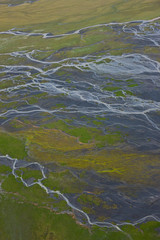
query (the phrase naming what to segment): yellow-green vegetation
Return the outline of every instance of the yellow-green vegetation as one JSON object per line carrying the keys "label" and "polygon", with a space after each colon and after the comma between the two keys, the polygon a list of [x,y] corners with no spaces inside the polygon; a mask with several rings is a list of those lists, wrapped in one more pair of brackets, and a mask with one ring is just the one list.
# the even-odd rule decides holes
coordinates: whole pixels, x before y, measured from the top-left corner
{"label": "yellow-green vegetation", "polygon": [[[108,131],[108,133],[106,134],[102,134],[104,133],[100,130],[96,128],[86,127],[72,127],[62,120],[58,120],[60,121],[55,121],[44,125],[44,127],[50,128],[50,129],[54,128],[59,129],[68,134],[72,136],[74,136],[78,138],[80,142],[84,143],[93,142],[99,147],[102,147],[106,145],[115,145],[119,143],[123,142],[123,136],[120,131],[112,132]],[[93,121],[93,122],[95,125],[99,125],[102,124],[97,121]]]}
{"label": "yellow-green vegetation", "polygon": [[0,152],[2,155],[6,155],[7,154],[14,158],[25,159],[23,158],[27,157],[27,153],[26,153],[24,140],[11,135],[11,134],[6,133],[1,131],[0,134]]}
{"label": "yellow-green vegetation", "polygon": [[[45,39],[40,36],[17,36],[4,34],[0,35],[0,53],[14,52],[23,50],[28,51],[36,50],[32,56],[37,59],[44,60],[48,57],[54,55],[54,59],[60,60],[69,57],[78,57],[85,56],[90,54],[94,54],[101,53],[102,55],[107,52],[109,52],[114,55],[120,55],[126,53],[131,53],[135,47],[135,45],[128,42],[125,33],[121,32],[122,33],[117,34],[117,32],[112,30],[108,27],[94,27],[96,28],[87,29],[82,35],[78,34],[70,35],[64,37],[58,38],[51,38]],[[16,64],[23,64],[28,65],[29,61],[23,56],[18,56],[14,57],[9,55],[0,55],[1,64],[11,65]],[[45,70],[46,70],[60,66],[60,63],[54,63],[51,65],[46,67]],[[97,64],[108,63],[112,60],[106,58],[102,61],[95,63]],[[138,49],[137,52],[142,52],[143,54],[143,49]],[[83,67],[83,69],[88,69],[88,67]],[[32,62],[32,66],[36,63]]]}
{"label": "yellow-green vegetation", "polygon": [[11,168],[7,166],[4,165],[0,165],[0,174],[6,174],[11,172]]}
{"label": "yellow-green vegetation", "polygon": [[[17,77],[13,77],[12,80],[7,78],[7,76],[3,77],[3,80],[0,81],[0,89],[4,89],[12,87],[19,85],[26,84],[26,80],[25,82],[22,78],[22,76]],[[8,60],[7,63],[8,65]]]}
{"label": "yellow-green vegetation", "polygon": [[[25,131],[18,127],[15,134],[1,133],[1,152],[4,154],[9,154],[13,157],[17,157],[21,159],[27,156],[25,149],[25,142],[28,150],[28,154],[31,159],[42,162],[54,162],[71,167],[83,169],[94,169],[101,174],[106,175],[132,183],[148,184],[151,186],[157,186],[158,181],[154,181],[153,175],[158,177],[159,156],[145,153],[141,153],[135,152],[130,149],[125,151],[119,150],[119,148],[112,150],[96,150],[94,142],[90,143],[84,143],[78,142],[76,137],[67,134],[57,129],[46,129],[28,126]],[[106,141],[106,137],[100,135],[95,138],[101,144]],[[111,144],[115,141],[111,133],[109,133],[110,139],[108,140]],[[55,181],[54,188],[62,187]],[[13,143],[16,143],[16,147],[12,149]],[[51,179],[59,176],[49,176]],[[59,177],[63,178],[60,173]],[[7,142],[7,148],[6,146],[5,141]],[[63,190],[66,188],[62,186]],[[85,155],[83,154],[85,149]]]}
{"label": "yellow-green vegetation", "polygon": [[157,222],[152,221],[150,222],[144,223],[140,225],[139,225],[135,228],[134,228],[131,226],[123,226],[122,228],[125,232],[130,234],[131,235],[133,239],[138,240],[144,239],[149,240],[155,239],[158,240],[160,235],[159,234],[159,223]]}
{"label": "yellow-green vegetation", "polygon": [[64,193],[77,193],[82,192],[86,184],[84,182],[80,182],[77,178],[73,176],[69,170],[63,170],[65,171],[60,171],[53,173],[50,172],[48,176],[47,175],[47,179],[43,180],[43,184],[53,190],[59,190]]}
{"label": "yellow-green vegetation", "polygon": [[[124,85],[122,85],[122,80],[120,80],[110,79],[113,81],[106,84],[108,86],[103,87],[104,92],[105,91],[108,91],[113,92],[115,96],[120,97],[134,96],[135,95],[132,91],[128,90],[126,90],[126,85],[124,89]],[[135,80],[129,79],[127,81],[126,79],[127,85],[128,83],[127,87],[132,88],[136,87],[139,85],[133,81]],[[113,85],[114,82],[116,82],[116,85]]]}
{"label": "yellow-green vegetation", "polygon": [[2,213],[0,216],[0,230],[1,240],[19,240],[21,239],[26,240],[30,239],[34,240],[55,239],[64,240],[62,239],[71,240],[92,239],[96,240],[99,237],[103,237],[100,239],[106,239],[105,236],[106,234],[99,229],[95,230],[90,234],[88,229],[82,226],[78,225],[72,217],[66,214],[58,215],[52,211],[34,205],[30,203],[21,202],[16,199],[17,198],[13,199],[9,196],[1,196],[0,205],[1,210],[2,208]]}
{"label": "yellow-green vegetation", "polygon": [[[35,205],[39,205],[39,206],[52,209],[52,207],[53,207],[59,211],[67,210],[69,209],[65,201],[61,200],[56,200],[48,196],[46,192],[39,186],[38,185],[34,185],[31,187],[27,188],[20,180],[16,180],[14,176],[13,175],[9,175],[2,183],[2,189],[6,192],[8,192],[14,195],[17,195],[19,199],[19,200],[23,200],[25,202],[30,202]],[[56,193],[55,196],[56,197],[57,197]]]}
{"label": "yellow-green vegetation", "polygon": [[157,49],[154,45],[153,47],[149,46],[146,46],[143,51],[145,51],[143,52],[147,55],[151,54],[153,59],[155,59],[155,60],[160,62],[159,49]]}
{"label": "yellow-green vegetation", "polygon": [[[42,50],[33,52],[33,57],[37,59],[42,60],[47,57],[54,53],[54,57],[58,59],[63,59],[67,57],[77,57],[84,56],[90,54],[94,54],[101,51],[105,51],[109,50],[112,51],[116,49],[122,48],[124,52],[131,52],[134,45],[130,44],[123,40],[123,37],[125,40],[124,32],[117,36],[116,32],[108,28],[104,29],[100,27],[97,29],[93,28],[92,32],[88,30],[83,34],[83,38],[79,35],[76,34],[63,37],[64,38],[53,38],[45,39],[40,36],[22,36],[4,35],[0,35],[0,53],[6,53],[10,52],[19,51],[24,48],[27,51],[38,50]],[[28,61],[22,56],[18,57],[11,57],[7,55],[0,55],[1,64],[11,65],[14,64],[24,64],[28,65]],[[55,63],[49,67],[48,65],[47,69],[60,66],[56,63]],[[103,63],[109,62],[109,59],[104,59]],[[99,36],[102,38],[100,42]],[[100,64],[100,62],[97,63]]]}
{"label": "yellow-green vegetation", "polygon": [[27,167],[29,168],[20,168],[17,170],[15,170],[16,175],[20,177],[22,176],[25,181],[31,178],[35,180],[33,181],[38,181],[36,180],[41,179],[43,178],[42,174],[40,170],[35,170],[31,168]]}
{"label": "yellow-green vegetation", "polygon": [[[113,229],[101,228],[94,226],[90,229],[82,225],[76,223],[72,216],[65,214],[57,214],[51,207],[58,207],[54,199],[48,197],[44,190],[42,190],[39,186],[35,186],[28,188],[23,185],[20,181],[15,179],[13,175],[8,175],[9,171],[8,167],[1,165],[1,169],[5,170],[1,174],[6,176],[3,180],[1,187],[4,191],[4,192],[0,194],[0,207],[1,211],[0,218],[0,230],[1,240],[26,240],[30,239],[35,240],[51,239],[66,240],[76,239],[81,240],[81,239],[90,240],[127,240],[129,235],[134,240],[159,240],[159,233],[160,223],[152,221],[134,227],[129,225],[123,226],[121,227],[124,232],[120,232]],[[92,195],[83,194],[79,197],[79,201],[83,204],[93,204],[97,206],[104,205],[104,208],[108,209],[112,208],[116,208],[116,205],[109,206],[97,197]],[[63,204],[62,205],[59,201],[58,206],[60,206],[59,211],[62,211],[68,208],[62,200]],[[64,172],[59,175],[65,175],[69,173]],[[87,206],[85,210],[88,210]]]}
{"label": "yellow-green vegetation", "polygon": [[18,102],[18,104],[15,102],[0,102],[0,108],[4,110],[3,111],[4,113],[6,109],[14,108],[20,105]]}
{"label": "yellow-green vegetation", "polygon": [[[77,8],[77,2],[70,0],[67,3],[67,10],[70,5],[72,6],[70,12],[66,11],[66,4],[64,0],[59,2],[54,2],[51,0],[40,0],[30,4],[28,3],[8,8],[5,4],[1,6],[0,15],[0,24],[1,30],[7,30],[13,27],[22,27],[22,31],[46,32],[50,32],[54,34],[62,33],[83,27],[95,24],[113,21],[124,21],[136,19],[144,17],[149,18],[158,16],[158,10],[151,11],[153,4],[157,5],[157,0],[154,0],[154,3],[150,3],[146,0],[137,3],[139,7],[135,6],[135,2],[131,0],[127,2],[123,0],[123,3],[119,0],[110,1],[106,3],[104,0],[92,3],[84,0],[83,5],[78,8],[78,15],[76,14]],[[17,36],[4,34],[0,35],[0,53],[6,53],[24,50],[26,51],[39,50],[43,51],[36,51],[32,56],[42,60],[54,53],[54,57],[58,59],[63,59],[67,57],[71,57],[84,56],[90,54],[94,54],[98,52],[108,51],[112,54],[119,54],[132,52],[134,45],[128,43],[125,34],[121,32],[118,34],[110,28],[101,26],[103,27],[95,27],[91,29],[87,29],[81,37],[79,34],[65,36],[60,38],[53,38],[45,39],[40,36]],[[14,64],[24,64],[28,65],[28,62],[23,56],[15,57],[7,55],[0,55],[1,64],[11,65]],[[139,11],[140,7],[141,4],[146,11]],[[105,58],[103,62],[109,63],[110,59]],[[84,10],[85,5],[89,6],[91,4],[90,8]],[[86,15],[86,11],[90,11],[90,15]],[[124,15],[123,11],[129,13]],[[85,11],[80,15],[81,10]],[[56,67],[56,64],[55,64],[50,67]],[[132,12],[130,11],[130,7],[132,7]],[[46,14],[48,10],[50,14]],[[63,17],[61,14],[64,12]],[[51,14],[53,10],[54,14]],[[58,13],[60,11],[60,16]]]}
{"label": "yellow-green vegetation", "polygon": [[105,176],[105,174],[115,178],[120,179],[129,183],[136,183],[153,186],[157,186],[159,181],[154,181],[153,175],[158,177],[159,169],[155,166],[159,166],[159,156],[153,156],[149,154],[132,153],[124,152],[119,150],[101,151],[97,152],[93,150],[89,150],[85,155],[80,151],[76,152],[72,151],[67,153],[61,151],[45,152],[43,148],[42,149],[35,147],[30,147],[30,153],[39,161],[47,162],[51,162],[51,161],[60,163],[60,164],[82,169],[94,169]]}
{"label": "yellow-green vegetation", "polygon": [[99,121],[95,120],[92,121],[94,125],[99,126],[103,125],[103,123]]}
{"label": "yellow-green vegetation", "polygon": [[137,87],[139,85],[135,83],[132,84],[129,84],[128,87]]}
{"label": "yellow-green vegetation", "polygon": [[104,87],[103,90],[108,91],[112,91],[122,89],[120,87],[114,86],[106,86],[108,87]]}
{"label": "yellow-green vegetation", "polygon": [[108,204],[104,201],[98,197],[92,194],[82,194],[78,199],[79,202],[83,205],[93,206],[93,205],[97,206],[101,206],[103,208],[107,210],[110,209],[115,209],[117,208],[116,204],[110,204],[110,205]]}
{"label": "yellow-green vegetation", "polygon": [[126,1],[115,0],[103,1],[105,0],[97,1],[87,1],[83,0],[80,2],[72,0],[67,1],[63,0],[58,1],[46,0],[40,0],[31,4],[27,3],[13,7],[8,8],[8,5],[2,5],[0,12],[0,28],[5,31],[14,27],[21,27],[28,26],[28,29],[33,29],[50,32],[64,32],[91,25],[100,23],[116,21],[120,22],[125,21],[139,19],[146,19],[153,18],[159,16],[160,8],[158,0],[151,1],[145,0],[141,1],[137,0],[135,1],[131,0],[126,2]]}
{"label": "yellow-green vegetation", "polygon": [[[51,54],[50,50],[55,51],[62,48],[67,47],[74,47],[79,45],[80,40],[80,36],[78,35],[74,35],[68,36],[64,38],[58,38],[45,39],[41,37],[43,36],[28,36],[30,37],[24,36],[18,36],[6,35],[5,38],[0,37],[0,39],[1,45],[0,50],[2,53],[16,51],[20,50],[21,47],[25,47],[25,51],[26,50],[30,51],[35,49],[40,50],[48,50],[50,54]],[[40,55],[41,57],[42,53],[41,52],[37,52],[35,55],[35,57],[39,56]],[[21,60],[21,58],[17,58],[19,59],[20,62]]]}
{"label": "yellow-green vegetation", "polygon": [[60,151],[64,152],[77,150],[79,149],[83,149],[87,148],[88,149],[92,147],[94,145],[92,144],[83,144],[78,142],[76,137],[74,137],[70,136],[59,130],[55,129],[51,129],[33,128],[35,129],[31,129],[26,132],[21,132],[19,133],[25,137],[27,141],[26,143],[29,148],[32,147],[34,148],[35,143],[40,149],[40,147],[49,152],[52,151]]}
{"label": "yellow-green vegetation", "polygon": [[28,101],[29,104],[34,104],[39,103],[37,102],[41,99],[44,99],[47,95],[47,93],[43,92],[45,93],[40,93],[33,95],[35,96],[28,97],[27,95],[26,99],[25,97],[26,101]]}
{"label": "yellow-green vegetation", "polygon": [[[15,57],[8,55],[0,55],[0,63],[4,65],[11,65],[16,64],[14,65],[23,64],[29,65],[28,64],[27,60],[23,57]],[[5,39],[3,36],[5,35],[0,35],[0,43],[1,41],[0,52],[2,52],[2,54],[5,50],[5,48],[7,53],[8,53],[9,49],[15,47],[12,44],[14,42],[9,42],[11,43],[11,46],[8,46],[8,49],[6,49],[6,41],[8,42],[8,38],[7,35]]]}
{"label": "yellow-green vegetation", "polygon": [[122,90],[124,91],[116,91],[114,94],[118,97],[127,97],[127,95],[131,96],[135,96],[134,95],[131,91],[127,90]]}
{"label": "yellow-green vegetation", "polygon": [[6,79],[0,82],[0,89],[8,88],[13,86],[13,81],[9,80],[8,82]]}
{"label": "yellow-green vegetation", "polygon": [[31,203],[25,202],[20,201],[18,197],[14,195],[14,199],[11,195],[0,195],[0,207],[1,211],[0,220],[0,230],[1,240],[26,240],[30,239],[35,240],[64,240],[62,239],[71,240],[100,240],[128,240],[128,236],[135,240],[159,240],[159,231],[160,223],[156,222],[150,222],[140,225],[136,227],[130,226],[123,226],[122,230],[126,232],[120,232],[113,229],[109,229],[101,228],[95,226],[89,229],[76,223],[74,219],[70,216],[66,214],[56,214],[48,209],[43,208],[35,205]]}

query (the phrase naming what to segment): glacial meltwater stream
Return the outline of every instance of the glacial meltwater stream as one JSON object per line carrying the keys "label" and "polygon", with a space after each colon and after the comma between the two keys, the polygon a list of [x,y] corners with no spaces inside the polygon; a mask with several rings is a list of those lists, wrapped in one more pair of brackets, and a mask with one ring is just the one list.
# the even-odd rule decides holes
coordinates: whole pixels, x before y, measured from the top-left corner
{"label": "glacial meltwater stream", "polygon": [[[2,36],[10,35],[31,38],[41,37],[46,40],[53,38],[58,40],[70,36],[81,35],[82,39],[84,34],[95,29],[103,29],[107,33],[111,31],[124,35],[126,39],[126,44],[134,44],[132,50],[118,55],[109,50],[83,56],[75,56],[67,57],[64,53],[64,58],[56,59],[53,52],[44,58],[37,57],[39,54],[47,52],[47,50],[36,49],[29,51],[23,48],[19,51],[1,53],[0,57],[11,59],[14,63],[0,64],[0,82],[6,82],[13,81],[14,84],[6,86],[0,89],[0,103],[6,107],[1,108],[0,119],[0,127],[5,126],[15,118],[23,117],[32,120],[38,119],[44,114],[63,120],[68,118],[73,120],[73,125],[76,126],[82,125],[92,127],[87,121],[87,118],[94,119],[98,116],[101,117],[106,125],[113,128],[117,127],[125,133],[127,144],[131,147],[140,151],[153,151],[154,154],[159,152],[160,146],[160,96],[159,92],[160,88],[160,62],[156,54],[160,51],[160,18],[156,18],[151,20],[142,20],[120,23],[101,24],[87,27],[67,33],[56,35],[50,33],[32,32],[26,32],[21,29],[13,29],[6,31],[0,32]],[[44,185],[42,181],[47,178],[43,165],[37,162],[28,162],[13,158],[8,155],[1,155],[0,160],[3,165],[7,159],[9,165],[12,169],[12,173],[15,178],[20,180],[27,188],[37,184],[48,194],[58,194],[67,204],[73,210],[81,214],[87,221],[89,225],[96,225],[102,227],[113,227],[120,231],[122,225],[136,225],[150,220],[154,220],[160,222],[160,215],[150,212],[149,215],[139,217],[130,222],[124,221],[118,221],[115,216],[115,224],[105,221],[94,221],[86,212],[74,205],[70,199],[64,194],[57,190],[52,190]],[[23,179],[23,175],[20,176],[15,173],[20,168],[25,168],[32,165],[36,165],[42,174],[42,178],[29,183]],[[26,99],[33,96],[38,93],[47,94],[45,101],[33,102]],[[50,99],[53,95],[60,107],[54,108]],[[148,54],[147,49],[154,48],[154,54]],[[65,75],[58,74],[63,72],[69,74],[69,81]],[[16,84],[17,77],[21,77],[22,81]],[[74,51],[74,47],[63,51]],[[65,105],[65,108],[59,104]],[[86,119],[81,116],[85,115]]]}

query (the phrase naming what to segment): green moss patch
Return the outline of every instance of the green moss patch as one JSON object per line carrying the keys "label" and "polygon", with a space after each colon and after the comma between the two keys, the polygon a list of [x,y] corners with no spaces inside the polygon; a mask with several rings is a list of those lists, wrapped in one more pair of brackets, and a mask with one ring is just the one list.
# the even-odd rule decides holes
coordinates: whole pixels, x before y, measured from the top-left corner
{"label": "green moss patch", "polygon": [[9,155],[14,158],[25,159],[23,158],[27,157],[27,153],[25,149],[25,145],[24,140],[17,138],[11,135],[4,132],[0,132],[0,153],[4,155],[8,154]]}

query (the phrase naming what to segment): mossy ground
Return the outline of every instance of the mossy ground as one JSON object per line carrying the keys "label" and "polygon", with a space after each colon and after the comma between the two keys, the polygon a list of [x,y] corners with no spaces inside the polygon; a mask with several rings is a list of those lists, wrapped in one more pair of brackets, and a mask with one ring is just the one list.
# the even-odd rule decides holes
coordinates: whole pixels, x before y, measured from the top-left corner
{"label": "mossy ground", "polygon": [[[17,121],[14,121],[14,125],[11,125],[15,132],[9,133],[1,132],[1,138],[0,147],[2,155],[8,154],[13,157],[21,159],[30,159],[33,161],[37,161],[45,163],[54,162],[67,167],[71,167],[79,169],[92,169],[105,176],[109,175],[111,177],[125,181],[129,183],[138,183],[153,186],[157,186],[157,185],[152,176],[157,174],[159,172],[158,168],[159,164],[159,155],[156,154],[152,155],[146,152],[142,153],[134,152],[133,150],[125,151],[120,150],[120,145],[124,143],[120,132],[109,132],[104,136],[101,131],[95,128],[87,129],[85,127],[83,132],[80,128],[70,128],[68,124],[62,121],[54,122],[51,124],[45,126],[45,128],[41,127],[34,127],[30,124]],[[115,149],[112,149],[113,145]],[[13,147],[15,143],[15,147]]]}
{"label": "mossy ground", "polygon": [[100,23],[116,21],[125,21],[139,19],[146,19],[155,17],[159,16],[159,3],[157,0],[151,1],[144,0],[140,2],[141,1],[118,1],[116,0],[107,2],[103,0],[98,2],[94,0],[95,1],[84,1],[84,0],[80,3],[72,0],[66,1],[62,0],[58,2],[54,2],[51,0],[40,0],[31,4],[29,3],[13,7],[8,8],[8,5],[1,5],[0,20],[2,30],[6,30],[10,29],[14,27],[22,27],[26,26],[29,29],[40,29],[43,31],[47,29],[47,32],[60,32],[69,31],[86,26]]}
{"label": "mossy ground", "polygon": [[0,132],[0,152],[2,155],[6,155],[7,154],[14,158],[24,159],[27,155],[25,148],[24,140],[11,135],[4,132]]}
{"label": "mossy ground", "polygon": [[159,228],[160,224],[155,222],[146,223],[138,227],[133,227],[127,226],[122,228],[128,233],[118,232],[111,230],[102,230],[97,227],[93,227],[90,231],[86,228],[75,223],[74,219],[66,214],[58,215],[48,210],[34,205],[30,203],[23,203],[14,198],[10,196],[5,196],[1,195],[0,202],[1,215],[0,216],[0,232],[2,240],[26,240],[30,239],[37,240],[42,240],[47,239],[54,240],[56,239],[61,240],[65,239],[68,240],[75,239],[79,240],[83,239],[88,240],[100,240],[98,239],[107,240],[127,240],[128,238],[127,234],[131,236],[135,240],[158,240],[159,238],[157,229]]}
{"label": "mossy ground", "polygon": [[[63,214],[58,214],[51,208],[56,205],[53,199],[47,197],[44,191],[37,186],[27,188],[10,174],[9,176],[9,169],[1,165],[1,171],[3,168],[3,180],[1,188],[3,189],[3,193],[0,193],[0,234],[2,240],[26,240],[30,239],[35,240],[47,239],[54,240],[56,239],[61,240],[65,239],[68,240],[74,239],[97,240],[101,239],[108,240],[127,240],[129,236],[135,240],[148,240],[159,239],[159,233],[160,223],[153,221],[139,225],[135,227],[127,225],[122,227],[123,232],[115,231],[114,229],[100,228],[94,226],[90,228],[77,224],[71,215]],[[97,206],[103,203],[96,197],[89,195],[84,196],[83,195],[79,198],[84,204],[87,200],[87,204],[93,203]],[[59,209],[61,212],[64,208],[64,204]],[[114,207],[105,205],[105,207]]]}

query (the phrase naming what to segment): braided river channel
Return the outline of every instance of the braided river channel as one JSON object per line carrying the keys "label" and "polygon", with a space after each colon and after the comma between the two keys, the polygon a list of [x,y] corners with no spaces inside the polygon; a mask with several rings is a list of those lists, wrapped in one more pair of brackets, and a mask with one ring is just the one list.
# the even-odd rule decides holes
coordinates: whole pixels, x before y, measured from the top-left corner
{"label": "braided river channel", "polygon": [[[160,160],[160,36],[160,17],[150,20],[141,20],[118,23],[114,22],[90,26],[60,34],[56,34],[38,31],[34,32],[24,28],[14,28],[0,33],[4,45],[7,37],[10,42],[8,49],[0,52],[0,124],[2,135],[8,132],[10,136],[25,140],[25,149],[27,157],[17,157],[11,152],[0,151],[0,165],[10,167],[12,176],[19,182],[23,183],[26,188],[31,188],[36,184],[45,191],[48,197],[56,201],[64,201],[67,206],[66,210],[58,211],[72,213],[80,224],[111,228],[120,231],[123,225],[135,225],[149,221],[155,221],[160,222],[160,190],[159,186]],[[59,173],[66,173],[72,181],[68,185],[75,183],[72,191],[66,190],[62,183],[56,186],[54,181],[59,181],[53,176],[53,186],[45,184],[50,176]],[[89,41],[87,46],[82,45],[77,46],[74,41],[64,47],[59,43],[74,39],[82,41]],[[87,39],[99,33],[104,36],[100,39],[96,39],[95,43]],[[28,48],[31,38],[36,44],[37,48]],[[111,41],[114,47],[105,44],[105,37]],[[19,47],[12,46],[12,41],[18,41]],[[25,177],[26,172],[33,172],[33,176]],[[58,42],[61,46],[54,50],[54,44]],[[86,156],[83,169],[80,162]],[[44,48],[39,45],[41,41],[46,44]],[[99,44],[104,44],[104,48],[98,48]],[[114,157],[114,153],[119,158],[119,162]],[[34,171],[40,175],[34,177]],[[67,157],[63,163],[63,156]],[[110,159],[103,163],[103,159]]]}

